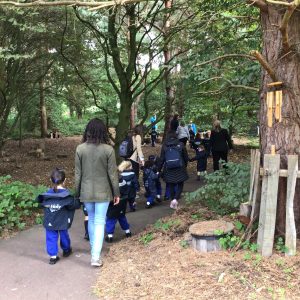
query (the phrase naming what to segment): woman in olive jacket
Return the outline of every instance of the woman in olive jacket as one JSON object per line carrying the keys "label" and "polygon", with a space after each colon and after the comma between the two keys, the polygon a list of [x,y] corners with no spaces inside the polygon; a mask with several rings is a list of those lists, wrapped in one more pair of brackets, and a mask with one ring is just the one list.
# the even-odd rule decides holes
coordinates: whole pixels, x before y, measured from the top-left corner
{"label": "woman in olive jacket", "polygon": [[75,193],[85,205],[89,216],[88,227],[91,249],[91,265],[97,267],[102,266],[102,261],[100,255],[102,249],[106,216],[107,211],[110,201],[113,200],[114,204],[118,204],[119,200],[119,184],[114,148],[108,144],[109,140],[106,127],[100,119],[94,118],[87,125],[83,137],[83,143],[78,146],[76,150],[75,163]]}

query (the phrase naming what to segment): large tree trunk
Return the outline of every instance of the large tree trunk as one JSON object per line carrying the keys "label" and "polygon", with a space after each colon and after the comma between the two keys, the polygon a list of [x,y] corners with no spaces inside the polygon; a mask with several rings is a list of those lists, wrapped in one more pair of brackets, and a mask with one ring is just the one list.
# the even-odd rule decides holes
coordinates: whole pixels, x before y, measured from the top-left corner
{"label": "large tree trunk", "polygon": [[47,137],[48,134],[47,119],[46,105],[45,101],[44,84],[43,80],[42,78],[39,82],[40,101],[40,114],[41,132],[41,137],[43,138]]}
{"label": "large tree trunk", "polygon": [[[260,118],[261,148],[263,154],[271,153],[271,145],[275,145],[276,153],[281,154],[281,169],[287,169],[287,155],[292,154],[299,155],[300,151],[300,61],[299,56],[300,34],[300,11],[295,11],[290,20],[288,29],[289,39],[291,46],[288,52],[283,48],[282,35],[278,29],[281,24],[285,8],[278,6],[268,5],[268,12],[262,12],[261,18],[261,22],[263,30],[263,54],[268,62],[274,70],[277,81],[282,81],[284,85],[283,94],[282,122],[273,124],[272,128],[267,127],[267,107],[266,102],[267,84],[272,81],[266,71],[263,71],[262,80],[262,88],[260,96],[261,104]],[[286,193],[286,179],[280,179],[277,212],[277,233],[284,234],[285,230],[285,215]],[[300,233],[300,185],[298,180],[294,202],[294,206],[297,230]]]}

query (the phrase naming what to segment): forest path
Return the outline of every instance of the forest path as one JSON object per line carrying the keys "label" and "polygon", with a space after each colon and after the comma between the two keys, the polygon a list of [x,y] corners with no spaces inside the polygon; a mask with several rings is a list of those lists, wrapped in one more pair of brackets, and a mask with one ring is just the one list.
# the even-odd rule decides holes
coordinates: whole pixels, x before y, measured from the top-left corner
{"label": "forest path", "polygon": [[[70,233],[72,243],[73,253],[70,257],[64,259],[60,253],[61,260],[55,265],[48,265],[48,257],[45,251],[45,236],[44,229],[41,225],[32,227],[31,229],[20,232],[14,237],[7,240],[0,240],[0,264],[2,273],[0,281],[0,299],[4,300],[8,299],[17,300],[49,299],[53,300],[74,299],[97,299],[93,292],[92,288],[97,278],[97,273],[102,270],[90,267],[90,250],[89,243],[83,239],[84,234],[83,219],[83,214],[81,210],[77,210]],[[142,196],[138,201],[138,210],[134,213],[128,213],[127,215],[133,234],[136,234],[144,230],[147,225],[155,223],[160,218],[169,215],[174,211],[169,208],[169,202],[164,202],[150,209],[144,209],[145,201]],[[199,182],[196,181],[194,172],[191,172],[190,179],[185,183],[184,192],[193,191],[199,187]],[[117,225],[115,236],[116,242],[125,236]],[[105,260],[105,255],[109,250],[109,244],[104,243],[103,253],[104,259],[104,263],[110,263]]]}

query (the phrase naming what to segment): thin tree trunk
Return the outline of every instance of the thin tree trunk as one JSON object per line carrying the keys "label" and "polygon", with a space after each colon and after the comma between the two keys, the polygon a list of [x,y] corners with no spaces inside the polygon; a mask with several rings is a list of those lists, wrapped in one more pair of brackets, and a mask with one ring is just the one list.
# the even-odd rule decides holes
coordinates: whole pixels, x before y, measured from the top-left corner
{"label": "thin tree trunk", "polygon": [[47,120],[47,113],[45,100],[44,83],[43,79],[42,78],[39,82],[40,96],[40,114],[41,132],[41,137],[43,138],[47,137],[48,133]]}

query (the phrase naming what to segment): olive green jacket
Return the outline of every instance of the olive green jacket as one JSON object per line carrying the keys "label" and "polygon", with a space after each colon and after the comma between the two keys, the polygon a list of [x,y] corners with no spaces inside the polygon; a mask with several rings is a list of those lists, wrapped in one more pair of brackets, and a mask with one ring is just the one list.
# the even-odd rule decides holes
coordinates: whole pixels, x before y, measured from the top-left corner
{"label": "olive green jacket", "polygon": [[104,202],[111,201],[114,196],[116,197],[120,195],[119,190],[119,184],[117,168],[114,149],[110,145],[102,144],[94,145],[96,144],[83,143],[77,147],[75,158],[75,195],[80,198],[80,202]]}

